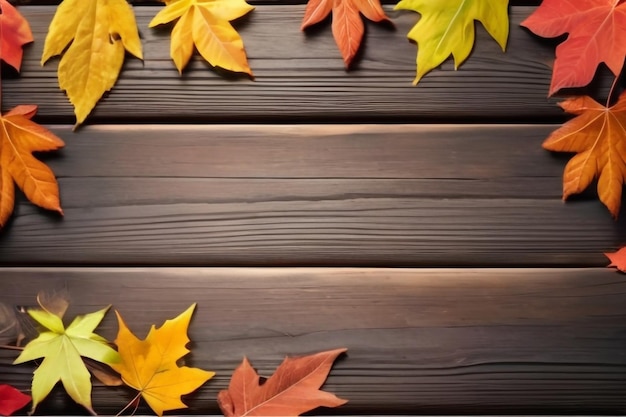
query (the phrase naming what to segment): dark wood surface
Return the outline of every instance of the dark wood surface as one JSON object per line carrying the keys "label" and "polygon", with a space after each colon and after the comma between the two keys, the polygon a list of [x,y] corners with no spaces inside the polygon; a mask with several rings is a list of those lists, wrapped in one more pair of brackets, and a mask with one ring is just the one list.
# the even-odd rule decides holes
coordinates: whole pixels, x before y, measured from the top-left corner
{"label": "dark wood surface", "polygon": [[[334,366],[326,388],[351,401],[344,407],[331,411],[336,414],[362,413],[368,411],[451,414],[532,413],[620,414],[626,411],[626,350],[625,320],[626,282],[621,275],[607,269],[296,269],[109,268],[31,269],[0,269],[0,300],[13,304],[33,305],[36,292],[68,290],[72,305],[67,317],[92,311],[112,303],[139,337],[144,337],[150,325],[174,317],[195,301],[199,304],[190,328],[193,352],[190,364],[215,371],[218,375],[189,400],[191,413],[215,413],[215,393],[226,386],[235,367],[245,354],[262,375],[270,375],[285,355],[295,355],[346,346],[349,353]],[[93,396],[96,411],[115,415],[131,396],[123,390],[95,387]],[[4,381],[27,389],[31,368],[9,365],[16,352],[1,351],[0,372]],[[67,411],[65,398],[57,392],[41,409],[41,413]],[[98,330],[108,338],[114,338],[118,327],[111,312]]]}
{"label": "dark wood surface", "polygon": [[[39,104],[38,119],[66,141],[63,151],[41,156],[58,175],[65,218],[35,208],[20,195],[12,221],[0,234],[0,301],[12,305],[33,305],[38,290],[68,290],[72,301],[70,315],[91,312],[111,302],[139,335],[196,302],[199,306],[191,326],[192,365],[217,371],[217,376],[190,398],[188,414],[219,413],[214,398],[245,354],[262,375],[269,375],[285,356],[347,346],[348,352],[334,367],[326,387],[351,402],[326,414],[626,414],[626,281],[621,274],[602,267],[609,263],[602,252],[615,250],[626,242],[625,220],[613,221],[592,190],[568,203],[560,201],[561,174],[569,155],[554,155],[541,149],[542,140],[567,117],[556,104],[561,98],[547,98],[556,41],[537,38],[518,26],[539,1],[511,1],[511,36],[505,54],[479,25],[475,51],[457,73],[449,60],[413,87],[416,47],[405,38],[419,14],[391,11],[394,1],[383,2],[396,28],[368,23],[364,48],[353,69],[347,73],[333,40],[329,20],[306,34],[299,31],[305,0],[253,0],[257,10],[235,23],[244,40],[256,80],[218,73],[196,57],[181,78],[169,58],[169,28],[151,30],[146,25],[161,7],[148,0],[133,0],[144,46],[145,62],[128,57],[118,83],[77,133],[71,132],[72,108],[57,86],[55,59],[42,68],[39,64],[45,34],[58,0],[19,0],[20,10],[31,22],[37,42],[27,47],[21,77],[3,68],[2,111],[23,103]],[[92,398],[98,413],[116,414],[133,395],[121,388],[109,389],[96,384]],[[33,368],[10,365],[16,352],[0,349],[0,381],[28,390]],[[85,414],[57,388],[39,410],[40,414]],[[597,83],[578,91],[604,100],[612,79],[601,68]],[[117,329],[111,312],[101,326],[101,333],[112,340]],[[138,414],[152,414],[143,406]]]}
{"label": "dark wood surface", "polygon": [[0,237],[0,263],[7,265],[70,265],[74,264],[119,265],[184,265],[235,266],[239,265],[394,266],[520,266],[555,265],[605,266],[608,262],[602,253],[615,250],[625,239],[623,222],[615,222],[594,194],[564,204],[560,199],[561,177],[565,159],[552,156],[539,145],[555,126],[473,125],[366,125],[284,126],[226,125],[222,126],[89,126],[74,135],[67,126],[52,129],[67,141],[66,149],[45,159],[59,177],[65,218],[43,212],[21,198],[10,224]]}
{"label": "dark wood surface", "polygon": [[[471,56],[459,71],[454,71],[451,60],[425,77],[417,87],[412,86],[415,70],[416,46],[406,39],[406,34],[419,18],[417,13],[402,11],[394,12],[391,5],[385,6],[395,27],[368,23],[362,55],[352,71],[346,72],[341,57],[332,37],[330,25],[325,23],[307,34],[299,31],[305,5],[260,5],[250,14],[235,25],[243,37],[255,79],[217,73],[197,56],[180,77],[169,56],[169,28],[149,29],[148,22],[161,8],[157,6],[135,7],[143,43],[145,61],[128,57],[119,80],[113,90],[97,106],[87,123],[118,122],[186,122],[207,123],[240,122],[379,122],[413,122],[470,121],[474,122],[563,121],[565,117],[555,98],[547,98],[555,42],[542,40],[518,25],[535,8],[520,6],[511,7],[511,32],[507,52],[503,54],[495,41],[478,25],[476,46]],[[55,10],[55,6],[29,6],[21,8],[22,13],[30,20],[36,41],[26,49],[21,77],[3,79],[2,109],[6,110],[25,101],[39,104],[39,121],[55,123],[74,123],[73,111],[64,93],[58,89],[56,74],[58,60],[53,60],[41,68],[40,59],[47,28]],[[600,71],[599,81],[584,91],[604,101],[612,78]]]}

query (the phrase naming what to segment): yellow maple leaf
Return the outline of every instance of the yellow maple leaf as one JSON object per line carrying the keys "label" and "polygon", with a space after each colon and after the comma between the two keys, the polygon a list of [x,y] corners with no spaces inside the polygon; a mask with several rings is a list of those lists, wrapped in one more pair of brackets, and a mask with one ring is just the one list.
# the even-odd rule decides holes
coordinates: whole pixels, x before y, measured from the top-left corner
{"label": "yellow maple leaf", "polygon": [[552,133],[542,145],[546,150],[578,153],[567,163],[563,177],[563,199],[586,189],[594,179],[598,178],[597,188],[599,197],[616,219],[620,209],[623,184],[626,177],[626,93],[622,93],[615,105],[606,107],[587,96],[570,98],[559,104],[564,110],[577,116]]}
{"label": "yellow maple leaf", "polygon": [[74,106],[77,119],[77,125],[82,123],[90,113],[104,93],[113,87],[117,79],[123,63],[126,50],[138,58],[142,60],[142,49],[134,14],[126,0],[64,0],[58,7],[49,28],[46,38],[41,63],[45,64],[51,57],[63,54],[58,67],[59,87],[66,92],[70,101]]}
{"label": "yellow maple leaf", "polygon": [[178,19],[171,33],[171,41],[170,54],[180,74],[191,58],[195,46],[203,58],[213,66],[236,72],[242,72],[253,75],[248,63],[242,39],[229,22],[241,17],[255,8],[244,0],[168,0],[166,5],[150,22],[149,27],[153,27],[171,22]]}
{"label": "yellow maple leaf", "polygon": [[417,75],[413,83],[417,84],[425,74],[445,61],[449,56],[453,55],[456,70],[467,59],[473,46],[475,37],[475,20],[481,21],[489,34],[496,40],[503,50],[505,50],[509,31],[508,8],[508,0],[402,0],[395,6],[395,10],[402,9],[416,11],[422,15],[418,22],[408,34],[408,38],[416,42],[419,48],[417,56]]}
{"label": "yellow maple leaf", "polygon": [[0,228],[5,225],[12,213],[15,201],[14,181],[31,202],[41,207],[63,213],[60,205],[58,184],[54,174],[48,166],[34,157],[31,152],[51,151],[64,147],[64,142],[50,131],[30,120],[35,114],[37,106],[31,105],[20,105],[0,117]]}
{"label": "yellow maple leaf", "polygon": [[187,394],[195,390],[216,374],[197,368],[183,366],[179,368],[177,361],[190,352],[185,345],[190,341],[187,335],[187,328],[196,305],[194,304],[184,312],[172,320],[168,320],[159,328],[152,326],[145,340],[138,339],[128,328],[120,314],[116,312],[118,318],[119,330],[116,342],[122,362],[110,365],[120,374],[124,383],[138,391],[152,409],[160,416],[166,411],[188,407],[180,399],[181,395]]}

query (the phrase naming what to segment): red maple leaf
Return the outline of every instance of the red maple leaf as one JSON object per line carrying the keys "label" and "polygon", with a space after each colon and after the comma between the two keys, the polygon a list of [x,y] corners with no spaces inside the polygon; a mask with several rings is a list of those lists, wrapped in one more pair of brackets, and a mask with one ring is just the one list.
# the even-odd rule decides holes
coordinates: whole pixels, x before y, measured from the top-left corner
{"label": "red maple leaf", "polygon": [[0,415],[5,416],[9,416],[26,406],[31,400],[31,397],[21,392],[15,388],[9,385],[4,384],[0,386]]}
{"label": "red maple leaf", "polygon": [[611,253],[603,253],[612,262],[606,267],[613,267],[617,268],[620,272],[626,272],[626,247],[621,247],[618,251]]}
{"label": "red maple leaf", "polygon": [[587,86],[593,78],[599,64],[604,62],[616,77],[621,73],[626,55],[626,2],[622,0],[544,0],[534,13],[520,24],[541,37],[556,37],[569,32],[567,39],[556,48],[556,54],[549,96],[564,88]]}
{"label": "red maple leaf", "polygon": [[364,32],[364,26],[360,13],[373,22],[390,21],[381,7],[380,0],[309,0],[307,4],[301,27],[302,30],[323,20],[332,12],[333,13],[332,26],[332,30],[335,41],[342,55],[346,67],[349,67],[360,46]]}
{"label": "red maple leaf", "polygon": [[0,58],[18,71],[20,71],[23,53],[22,46],[33,41],[32,33],[29,25],[26,19],[6,0],[0,0]]}

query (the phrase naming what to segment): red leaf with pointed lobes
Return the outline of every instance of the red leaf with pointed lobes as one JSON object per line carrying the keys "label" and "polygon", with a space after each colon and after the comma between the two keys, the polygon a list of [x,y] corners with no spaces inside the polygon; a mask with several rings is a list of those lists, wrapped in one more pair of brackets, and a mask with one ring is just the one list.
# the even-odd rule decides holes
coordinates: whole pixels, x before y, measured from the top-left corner
{"label": "red leaf with pointed lobes", "polygon": [[534,13],[520,24],[540,36],[550,38],[569,33],[567,39],[556,48],[556,55],[549,95],[556,93],[559,89],[585,86],[591,82],[600,63],[604,62],[616,77],[621,73],[626,55],[626,3],[622,0],[544,0]]}
{"label": "red leaf with pointed lobes", "polygon": [[0,0],[0,58],[18,71],[20,71],[23,53],[22,46],[34,41],[28,21],[6,0]]}
{"label": "red leaf with pointed lobes", "polygon": [[297,416],[321,406],[330,407],[336,407],[345,404],[347,400],[340,399],[333,394],[320,390],[334,362],[339,355],[347,350],[343,348],[300,357],[286,358],[271,377],[261,384],[259,375],[245,358],[239,367],[234,372],[227,390],[221,391],[218,395],[218,404],[226,417],[260,416]]}

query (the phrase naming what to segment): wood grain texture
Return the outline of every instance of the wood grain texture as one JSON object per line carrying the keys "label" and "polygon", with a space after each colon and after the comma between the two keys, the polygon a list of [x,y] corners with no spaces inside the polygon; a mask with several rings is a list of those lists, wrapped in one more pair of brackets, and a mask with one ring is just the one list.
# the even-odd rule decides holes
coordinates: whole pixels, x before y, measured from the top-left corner
{"label": "wood grain texture", "polygon": [[[511,6],[511,32],[507,54],[503,53],[482,27],[478,29],[477,43],[472,56],[458,71],[454,71],[451,59],[425,77],[418,87],[411,86],[415,73],[416,48],[405,36],[418,19],[418,13],[391,10],[392,6],[386,6],[395,27],[369,23],[362,55],[352,71],[346,72],[327,22],[307,34],[299,29],[305,5],[259,5],[253,13],[235,24],[243,38],[256,79],[218,74],[196,56],[181,78],[169,57],[169,28],[148,29],[148,22],[160,8],[155,6],[135,7],[143,42],[145,62],[128,57],[116,87],[98,104],[88,123],[117,122],[200,122],[369,122],[480,121],[486,122],[537,121],[561,121],[565,118],[555,98],[547,99],[555,42],[538,39],[519,26],[520,21],[530,14],[534,7]],[[3,79],[3,111],[19,104],[35,102],[40,106],[38,121],[74,123],[72,108],[64,93],[58,89],[56,74],[58,60],[53,60],[42,68],[39,62],[48,26],[54,12],[54,6],[29,6],[20,8],[32,25],[36,42],[26,48],[21,76]],[[605,97],[612,78],[602,72],[599,81],[586,91],[598,97]]]}
{"label": "wood grain texture", "polygon": [[316,125],[284,126],[253,125],[177,126],[91,126],[74,135],[68,127],[53,127],[54,131],[67,141],[67,148],[45,160],[59,177],[65,218],[43,212],[20,198],[13,219],[0,236],[0,263],[7,265],[177,265],[236,266],[240,265],[345,266],[473,266],[607,265],[602,252],[613,250],[626,240],[623,221],[616,224],[591,190],[587,196],[567,204],[560,201],[561,177],[565,161],[541,149],[540,144],[554,126],[483,125]]}
{"label": "wood grain texture", "polygon": [[[217,371],[217,376],[188,401],[191,407],[186,413],[217,413],[215,398],[217,391],[225,387],[236,364],[246,355],[263,376],[271,374],[284,355],[294,355],[347,346],[348,354],[335,365],[325,388],[351,401],[332,414],[368,413],[507,414],[539,413],[620,414],[626,411],[624,388],[626,381],[626,283],[621,275],[609,269],[439,269],[207,269],[185,268],[97,269],[73,268],[69,269],[0,269],[0,298],[9,304],[32,305],[37,291],[67,289],[73,302],[68,317],[98,309],[110,303],[124,315],[130,328],[143,338],[150,324],[160,324],[195,302],[199,304],[190,328],[192,346],[191,365]],[[115,414],[132,395],[124,390],[94,387],[94,406],[100,413]],[[27,390],[32,368],[9,365],[16,352],[1,351],[0,370],[3,381]],[[41,408],[40,413],[72,413],[68,399],[57,391]],[[106,338],[115,338],[116,326],[111,312],[99,329]]]}

